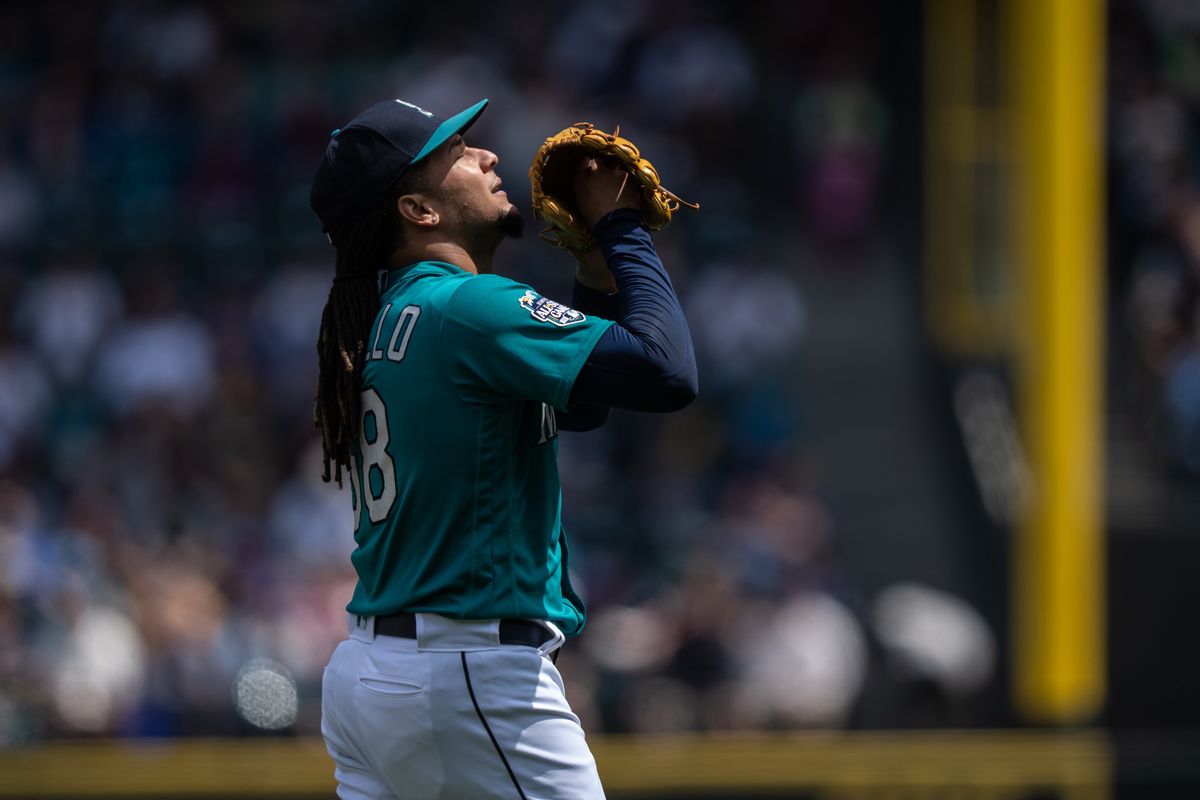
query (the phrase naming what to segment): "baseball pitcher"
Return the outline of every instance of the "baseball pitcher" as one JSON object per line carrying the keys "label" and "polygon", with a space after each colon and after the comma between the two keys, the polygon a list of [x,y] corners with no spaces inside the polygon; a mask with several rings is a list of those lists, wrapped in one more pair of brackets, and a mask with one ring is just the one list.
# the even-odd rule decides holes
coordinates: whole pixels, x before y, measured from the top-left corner
{"label": "baseball pitcher", "polygon": [[[387,100],[367,109],[331,136],[312,185],[311,204],[336,252],[333,282],[317,338],[320,367],[314,417],[323,437],[325,480],[348,480],[354,513],[356,589],[347,607],[349,635],[336,649],[324,674],[322,728],[342,798],[603,798],[596,766],[554,663],[559,648],[584,627],[585,607],[571,585],[556,457],[558,432],[587,430],[603,424],[611,407],[666,413],[686,406],[698,392],[690,333],[669,278],[653,247],[647,227],[661,225],[662,194],[628,141],[611,135],[544,148],[534,163],[542,215],[577,256],[576,284],[569,307],[492,271],[493,254],[504,238],[520,236],[523,218],[503,191],[496,154],[469,144],[463,136],[484,110],[486,99],[446,119],[403,100]],[[547,211],[550,183],[557,187],[553,210]]]}

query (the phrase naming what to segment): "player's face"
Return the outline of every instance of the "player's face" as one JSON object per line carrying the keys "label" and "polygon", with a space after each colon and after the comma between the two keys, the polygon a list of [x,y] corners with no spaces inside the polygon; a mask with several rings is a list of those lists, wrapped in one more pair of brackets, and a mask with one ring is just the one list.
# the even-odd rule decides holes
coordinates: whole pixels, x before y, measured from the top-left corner
{"label": "player's face", "polygon": [[442,223],[448,232],[459,232],[466,237],[475,238],[483,234],[498,236],[519,233],[520,213],[508,198],[496,169],[499,161],[497,154],[487,150],[468,146],[461,136],[455,135],[431,155],[432,176],[440,181],[436,193],[441,209]]}

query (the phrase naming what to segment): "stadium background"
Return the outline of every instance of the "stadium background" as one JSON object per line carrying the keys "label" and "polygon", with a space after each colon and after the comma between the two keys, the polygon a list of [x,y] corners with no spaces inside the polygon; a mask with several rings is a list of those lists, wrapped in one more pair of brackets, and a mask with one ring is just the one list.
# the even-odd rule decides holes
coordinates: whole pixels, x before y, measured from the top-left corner
{"label": "stadium background", "polygon": [[[330,770],[317,743],[319,672],[344,627],[340,609],[351,590],[347,499],[320,482],[311,412],[315,334],[332,260],[306,201],[311,174],[328,132],[374,100],[398,95],[446,114],[485,96],[494,101],[472,138],[501,154],[500,172],[519,202],[529,158],[544,135],[579,119],[623,127],[682,195],[704,204],[656,237],[691,319],[701,361],[702,399],[672,418],[618,413],[603,431],[560,438],[565,513],[591,623],[559,663],[614,796],[936,797],[1191,797],[1200,783],[1200,695],[1192,684],[1200,508],[1200,160],[1200,9],[1188,0],[841,2],[625,3],[5,3],[0,24],[0,796],[330,796]],[[501,250],[497,270],[566,297],[570,262],[528,237]],[[1042,471],[1042,453],[1087,458],[1070,499]],[[1028,365],[1063,317],[1087,334],[1074,349]],[[1079,429],[1033,424],[1044,404],[1074,409]],[[1063,174],[1097,182],[1062,214]],[[1050,399],[1037,375],[1067,375]]]}

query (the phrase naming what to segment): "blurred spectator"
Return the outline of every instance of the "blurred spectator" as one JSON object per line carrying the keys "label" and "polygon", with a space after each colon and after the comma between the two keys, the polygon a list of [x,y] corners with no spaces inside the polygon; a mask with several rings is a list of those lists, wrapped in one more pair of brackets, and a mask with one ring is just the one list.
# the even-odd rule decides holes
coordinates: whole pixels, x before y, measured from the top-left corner
{"label": "blurred spectator", "polygon": [[725,26],[707,23],[687,24],[677,23],[663,27],[643,47],[634,72],[634,86],[643,101],[659,115],[664,115],[669,122],[686,123],[689,119],[713,117],[724,119],[738,119],[752,103],[757,85],[755,65],[750,51],[737,33]]}
{"label": "blurred spectator", "polygon": [[315,385],[317,371],[312,331],[318,329],[323,309],[330,290],[329,266],[318,261],[286,264],[273,275],[258,293],[251,310],[253,338],[247,345],[255,351],[255,364],[263,371],[265,391],[270,392],[272,401],[287,415],[292,407],[298,407],[302,414],[304,423],[310,425],[312,414],[311,401]]}
{"label": "blurred spectator", "polygon": [[[884,648],[888,666],[898,679],[910,684],[928,681],[937,688],[939,696],[953,703],[976,694],[984,688],[994,672],[996,657],[995,639],[981,615],[964,601],[950,594],[923,585],[907,583],[889,586],[877,596],[873,609],[872,620],[876,635]],[[957,724],[957,718],[947,715],[938,723],[949,725]]]}
{"label": "blurred spectator", "polygon": [[124,308],[119,286],[111,277],[83,259],[67,258],[54,263],[45,271],[27,283],[23,294],[17,301],[16,324],[36,350],[41,360],[60,383],[68,385],[77,384],[94,362],[97,345],[119,319]]}
{"label": "blurred spectator", "polygon": [[650,10],[648,6],[635,0],[620,0],[614,3],[589,0],[573,6],[557,27],[549,51],[551,69],[553,74],[562,76],[567,84],[581,87],[586,91],[604,90],[619,81],[626,66],[623,59],[638,36],[644,34],[650,20]]}
{"label": "blurred spectator", "polygon": [[66,638],[48,658],[52,676],[54,706],[66,729],[91,733],[114,733],[138,697],[143,678],[143,656],[139,633],[127,616],[110,607],[85,604],[72,610],[74,618]]}
{"label": "blurred spectator", "polygon": [[322,453],[319,439],[314,438],[303,451],[296,470],[279,488],[272,499],[267,523],[275,544],[274,550],[298,568],[347,563],[354,546],[353,539],[344,533],[353,529],[353,517],[348,498],[348,492],[335,484],[323,482]]}
{"label": "blurred spectator", "polygon": [[835,244],[853,244],[866,238],[871,229],[873,211],[877,201],[887,129],[886,110],[870,85],[854,75],[834,75],[810,87],[797,97],[793,111],[793,127],[804,184],[806,221],[820,240]]}
{"label": "blurred spectator", "polygon": [[0,155],[0,248],[11,248],[25,244],[37,228],[41,199],[36,186],[29,176],[15,164]]}
{"label": "blurred spectator", "polygon": [[0,328],[0,469],[7,465],[14,457],[19,446],[29,440],[40,422],[44,406],[51,397],[50,384],[37,360],[13,344],[5,341],[4,332]]}
{"label": "blurred spectator", "polygon": [[738,687],[738,708],[746,727],[820,727],[841,725],[847,720],[862,685],[867,667],[867,642],[864,632],[850,610],[830,596],[821,592],[802,592],[789,600],[762,625],[752,625],[740,649],[746,663],[744,679]]}
{"label": "blurred spectator", "polygon": [[175,412],[185,416],[196,414],[209,398],[214,382],[213,344],[212,335],[202,322],[179,307],[172,275],[158,271],[158,265],[149,265],[138,276],[132,289],[129,318],[116,330],[100,351],[97,361],[97,386],[112,410],[120,414],[128,414],[161,403]]}
{"label": "blurred spectator", "polygon": [[783,366],[803,342],[805,318],[803,301],[793,280],[783,270],[760,259],[750,250],[743,261],[706,263],[701,275],[693,282],[685,299],[696,345],[707,357],[705,379],[718,387],[743,386],[780,375]]}

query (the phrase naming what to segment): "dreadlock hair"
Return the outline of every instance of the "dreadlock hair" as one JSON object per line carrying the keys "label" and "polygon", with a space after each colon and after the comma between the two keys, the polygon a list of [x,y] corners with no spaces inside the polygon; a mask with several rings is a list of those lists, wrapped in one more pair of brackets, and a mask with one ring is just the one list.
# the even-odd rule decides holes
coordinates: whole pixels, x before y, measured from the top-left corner
{"label": "dreadlock hair", "polygon": [[341,487],[343,469],[349,470],[354,446],[359,434],[361,410],[360,384],[366,353],[366,344],[380,307],[379,272],[384,269],[392,252],[403,243],[403,230],[395,202],[401,195],[420,190],[419,169],[409,169],[393,186],[382,200],[359,219],[340,228],[330,236],[336,251],[333,283],[322,316],[317,343],[319,371],[314,407],[314,424],[322,433],[324,481],[335,480]]}

